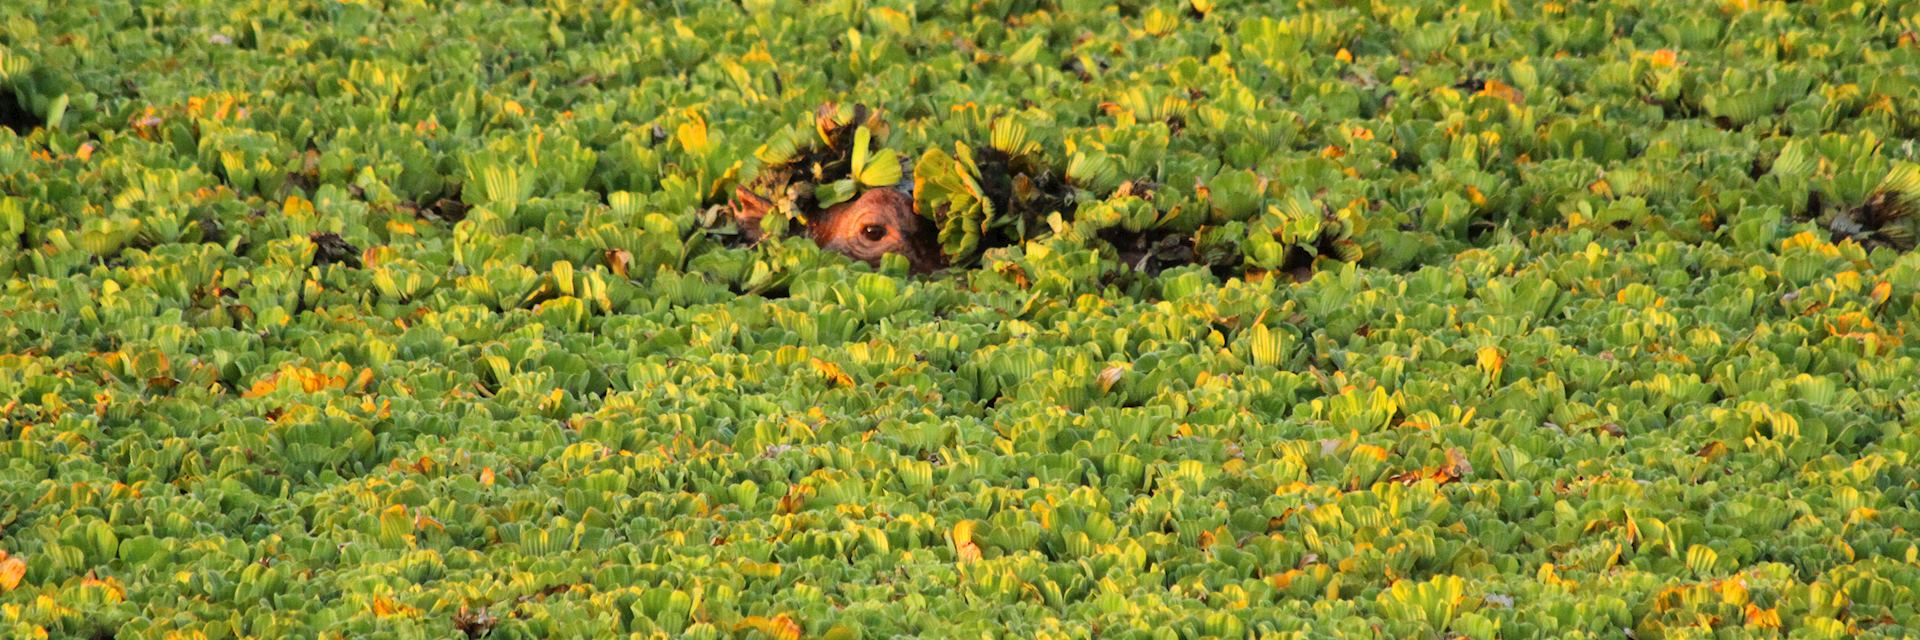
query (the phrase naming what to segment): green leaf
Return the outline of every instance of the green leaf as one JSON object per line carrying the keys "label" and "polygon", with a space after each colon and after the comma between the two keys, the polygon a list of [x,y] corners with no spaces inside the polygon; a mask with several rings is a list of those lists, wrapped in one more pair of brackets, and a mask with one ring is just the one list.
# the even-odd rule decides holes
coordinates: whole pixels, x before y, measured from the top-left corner
{"label": "green leaf", "polygon": [[858,181],[863,185],[871,187],[887,187],[899,183],[903,177],[900,159],[897,153],[891,149],[883,149],[873,155],[866,165],[857,172]]}
{"label": "green leaf", "polygon": [[852,148],[851,163],[852,173],[857,176],[862,175],[867,165],[870,151],[871,139],[871,131],[865,126],[860,126],[856,129],[854,143]]}
{"label": "green leaf", "polygon": [[854,179],[844,179],[816,187],[816,193],[817,207],[824,209],[850,200],[857,194],[857,186]]}

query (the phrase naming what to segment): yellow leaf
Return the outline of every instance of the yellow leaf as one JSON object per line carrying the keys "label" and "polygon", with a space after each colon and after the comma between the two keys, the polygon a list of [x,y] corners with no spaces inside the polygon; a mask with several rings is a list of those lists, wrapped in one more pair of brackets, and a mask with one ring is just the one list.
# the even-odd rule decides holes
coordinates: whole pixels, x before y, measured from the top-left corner
{"label": "yellow leaf", "polygon": [[287,197],[283,204],[283,215],[290,218],[303,219],[312,218],[314,214],[314,207],[312,202],[298,195]]}
{"label": "yellow leaf", "polygon": [[112,602],[123,602],[125,597],[125,590],[117,578],[109,577],[104,580],[99,579],[91,572],[82,579],[82,586],[101,589],[107,601]]}
{"label": "yellow leaf", "polygon": [[1544,563],[1536,574],[1536,579],[1542,582],[1559,586],[1569,586],[1573,582],[1558,577],[1555,565],[1551,563]]}
{"label": "yellow leaf", "polygon": [[741,575],[763,578],[777,578],[783,573],[783,566],[776,562],[762,563],[744,559],[739,561],[738,565]]}
{"label": "yellow leaf", "polygon": [[1826,243],[1812,231],[1803,231],[1782,241],[1782,250],[1800,248],[1819,249],[1824,247]]}
{"label": "yellow leaf", "polygon": [[685,150],[695,155],[705,156],[710,147],[707,123],[697,113],[692,120],[677,127],[676,138]]}
{"label": "yellow leaf", "polygon": [[736,631],[743,629],[754,629],[779,640],[797,640],[802,632],[800,625],[786,615],[782,614],[771,618],[760,616],[750,616],[742,620],[736,627]]}
{"label": "yellow leaf", "polygon": [[1376,445],[1366,444],[1361,444],[1354,447],[1353,454],[1355,457],[1362,456],[1371,457],[1378,461],[1385,461],[1389,456],[1389,452],[1385,449]]}
{"label": "yellow leaf", "polygon": [[1480,348],[1477,353],[1477,366],[1492,379],[1497,380],[1504,367],[1504,355],[1497,347],[1487,346]]}
{"label": "yellow leaf", "polygon": [[971,543],[973,538],[973,534],[977,526],[975,522],[971,520],[962,520],[954,525],[952,531],[952,535],[955,545]]}
{"label": "yellow leaf", "polygon": [[1742,605],[1750,602],[1750,593],[1743,580],[1724,580],[1714,584],[1714,589],[1720,597],[1723,603],[1737,605]]}
{"label": "yellow leaf", "polygon": [[952,539],[959,562],[970,562],[979,560],[982,556],[979,547],[973,540],[976,523],[970,520],[964,520],[955,524],[951,533]]}

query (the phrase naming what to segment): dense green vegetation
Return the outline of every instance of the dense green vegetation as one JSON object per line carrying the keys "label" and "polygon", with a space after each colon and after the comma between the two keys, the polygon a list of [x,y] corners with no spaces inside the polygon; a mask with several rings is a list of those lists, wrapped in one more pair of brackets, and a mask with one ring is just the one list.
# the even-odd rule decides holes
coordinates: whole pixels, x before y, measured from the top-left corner
{"label": "dense green vegetation", "polygon": [[[1132,0],[508,2],[193,0],[176,4],[10,0],[0,7],[0,575],[0,638],[893,637],[1902,637],[1920,634],[1920,258],[1911,253],[1920,185],[1920,2]],[[883,160],[907,163],[953,268],[914,276],[899,259],[869,268],[792,236],[744,246],[718,207],[780,162],[822,203],[894,181]],[[802,165],[826,120],[859,125],[851,104],[873,109],[858,162],[815,177]]]}

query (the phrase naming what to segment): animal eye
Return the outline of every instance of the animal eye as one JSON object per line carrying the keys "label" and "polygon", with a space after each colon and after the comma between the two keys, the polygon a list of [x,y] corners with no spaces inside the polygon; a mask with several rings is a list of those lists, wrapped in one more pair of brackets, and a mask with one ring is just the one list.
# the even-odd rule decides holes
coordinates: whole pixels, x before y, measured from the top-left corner
{"label": "animal eye", "polygon": [[884,226],[876,224],[868,224],[863,227],[861,233],[867,240],[876,242],[885,238],[887,234],[887,230]]}

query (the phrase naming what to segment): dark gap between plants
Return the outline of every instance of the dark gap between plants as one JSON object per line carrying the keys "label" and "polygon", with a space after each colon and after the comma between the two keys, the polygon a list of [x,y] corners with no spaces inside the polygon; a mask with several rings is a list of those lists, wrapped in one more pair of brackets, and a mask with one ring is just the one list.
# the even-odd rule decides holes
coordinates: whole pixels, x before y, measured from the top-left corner
{"label": "dark gap between plants", "polygon": [[21,97],[16,92],[9,88],[0,88],[0,126],[24,136],[37,128],[44,127],[46,123],[42,117],[32,112],[22,104]]}

